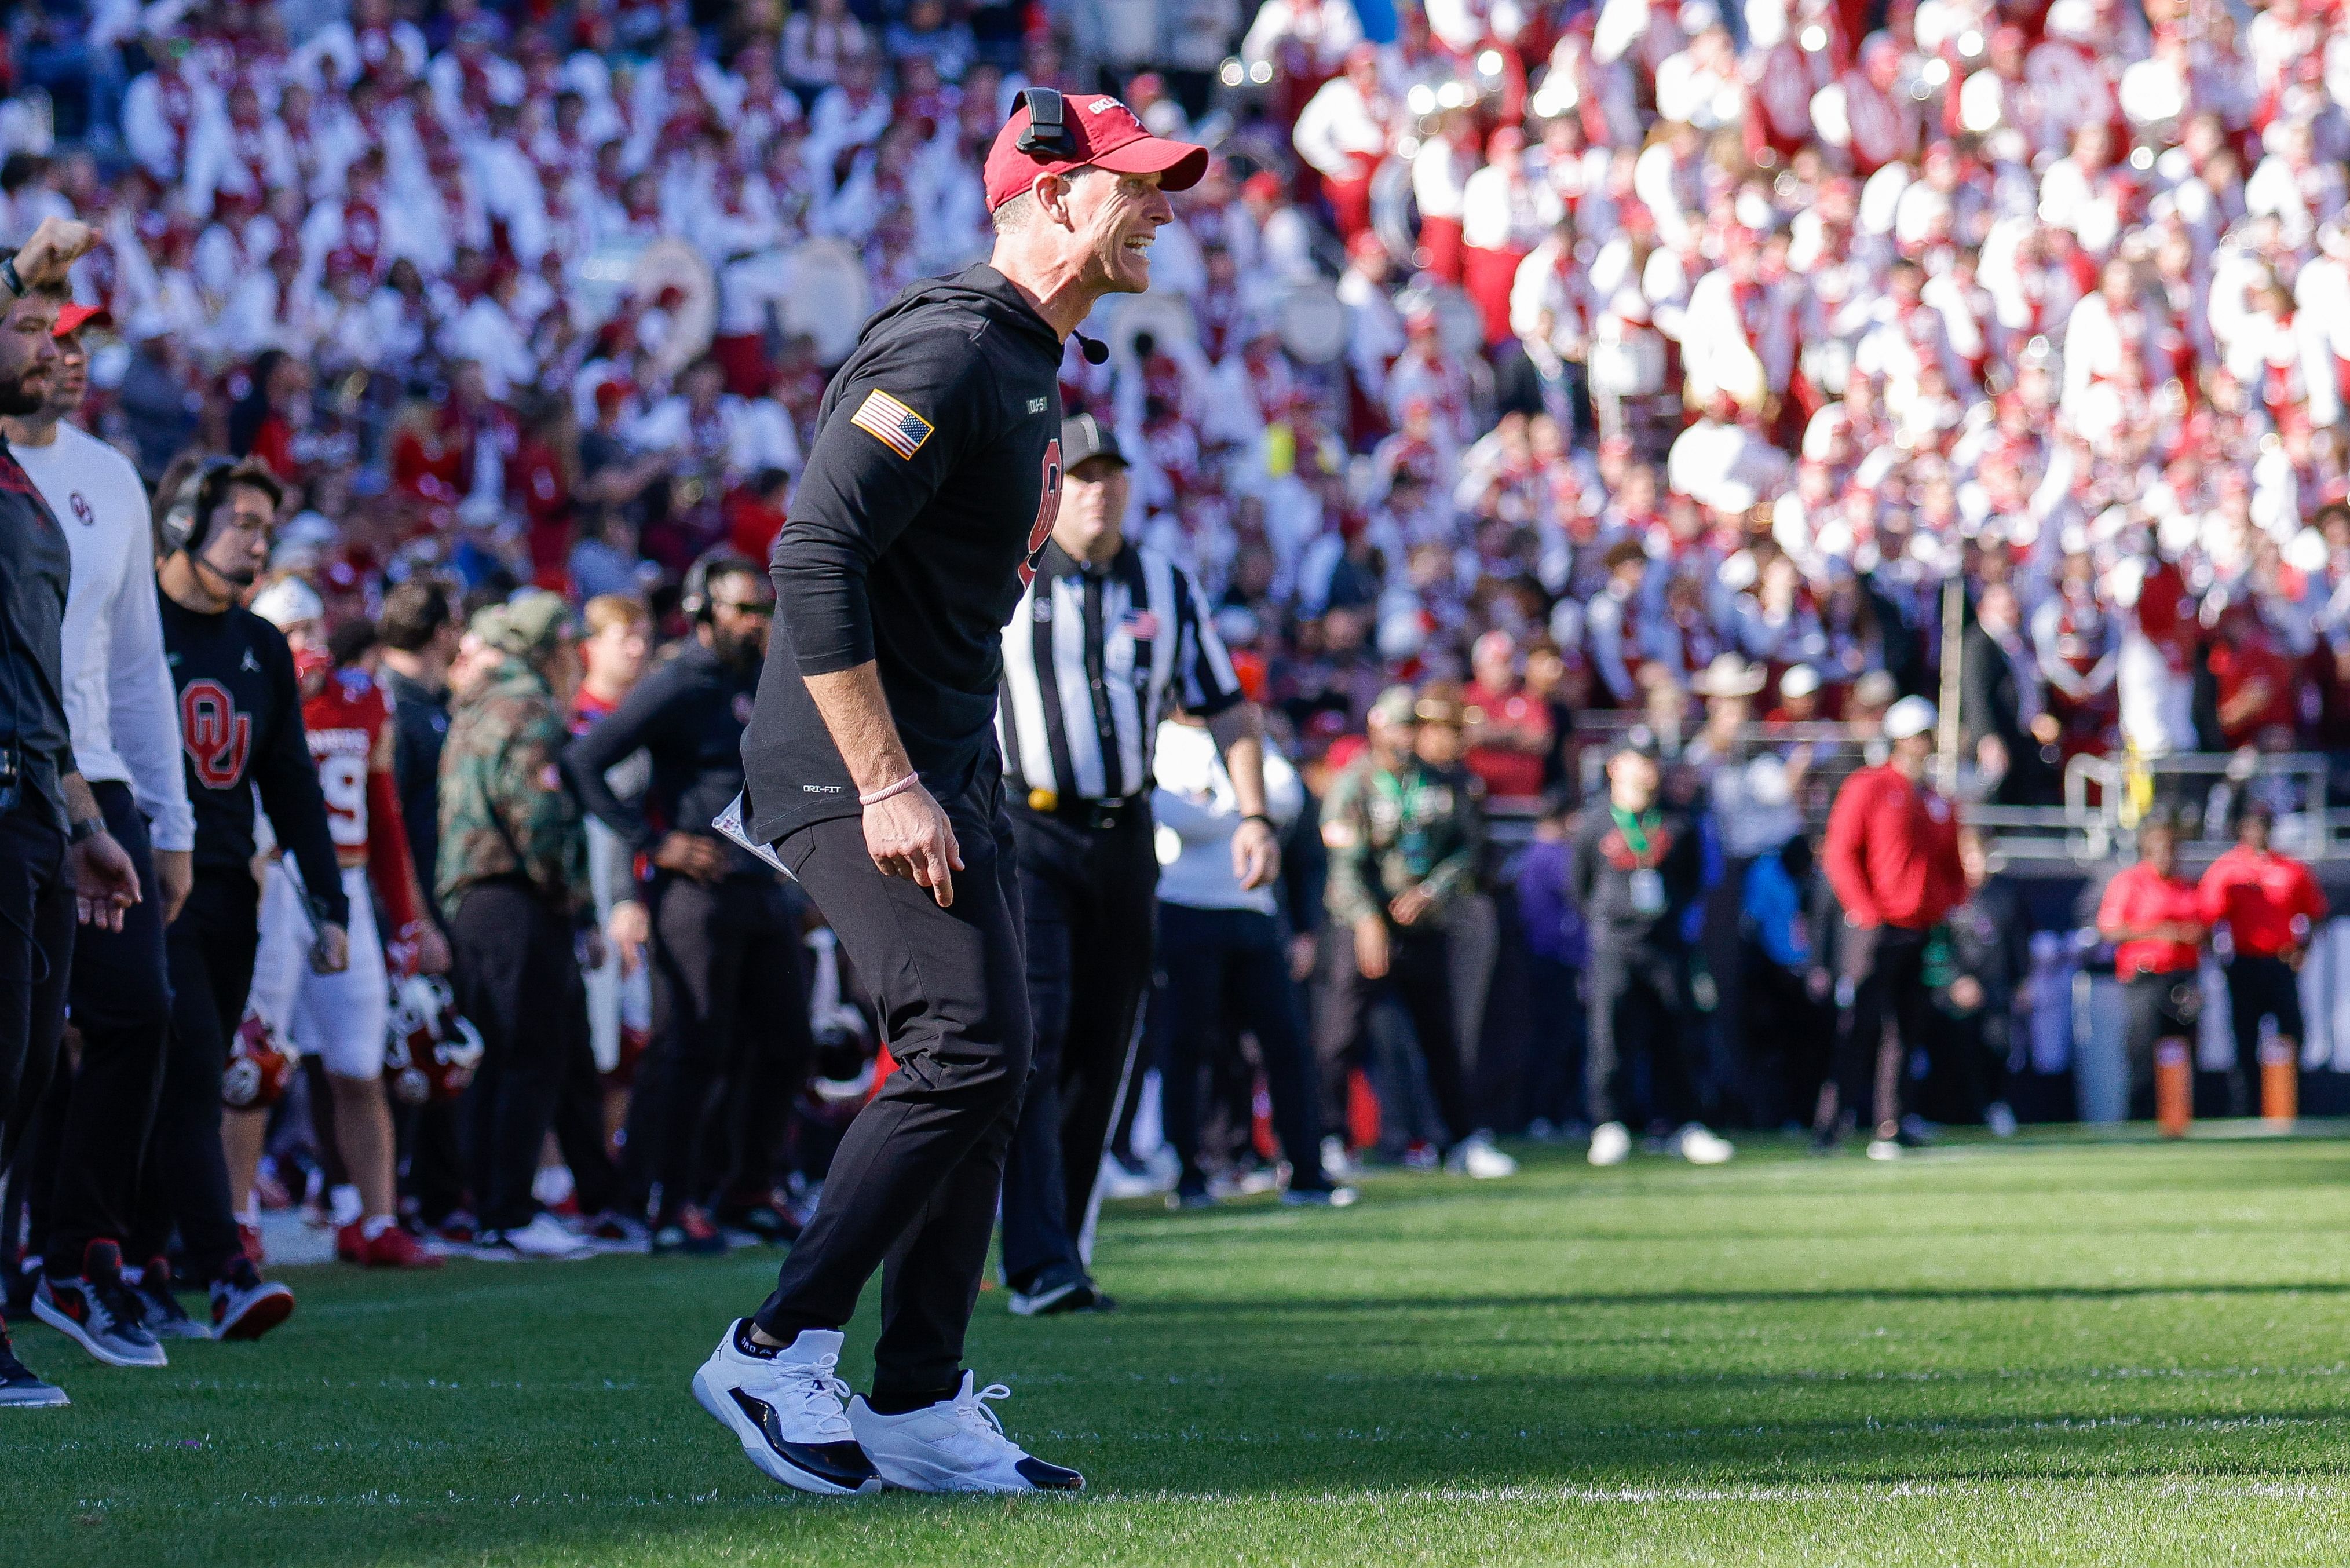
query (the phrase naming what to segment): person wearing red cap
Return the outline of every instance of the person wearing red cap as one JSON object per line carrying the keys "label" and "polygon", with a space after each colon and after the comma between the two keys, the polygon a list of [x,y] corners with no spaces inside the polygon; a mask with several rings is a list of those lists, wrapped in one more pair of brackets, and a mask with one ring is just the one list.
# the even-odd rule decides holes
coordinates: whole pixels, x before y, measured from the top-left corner
{"label": "person wearing red cap", "polygon": [[[1900,1083],[1903,1052],[1926,1043],[1929,999],[1923,974],[1927,942],[1933,927],[1967,896],[1955,807],[1923,781],[1935,747],[1938,715],[1931,702],[1912,695],[1892,704],[1883,725],[1892,753],[1885,764],[1860,769],[1845,781],[1832,806],[1822,857],[1824,870],[1845,915],[1838,942],[1838,1029],[1835,1107],[1856,1116],[1873,1072],[1875,1129],[1867,1152],[1873,1159],[1897,1159],[1914,1139],[1901,1128]],[[1839,1115],[1825,1095],[1815,1137],[1822,1149],[1834,1148]]]}
{"label": "person wearing red cap", "polygon": [[[1064,458],[1058,377],[1066,341],[1103,296],[1149,288],[1150,242],[1174,216],[1166,195],[1201,178],[1207,151],[1154,137],[1117,99],[1030,88],[987,154],[984,184],[996,237],[990,262],[915,285],[871,319],[824,396],[806,470],[771,558],[777,615],[743,747],[744,792],[719,820],[796,877],[827,920],[888,1028],[898,1067],[844,1133],[821,1199],[762,1308],[731,1324],[692,1382],[696,1397],[771,1480],[810,1492],[1078,1490],[1082,1476],[1031,1457],[1001,1432],[961,1364],[1033,1051],[1018,880],[994,728],[1004,624],[1035,575],[1058,514]],[[836,1375],[845,1324],[887,1260],[873,1395],[848,1399]]]}

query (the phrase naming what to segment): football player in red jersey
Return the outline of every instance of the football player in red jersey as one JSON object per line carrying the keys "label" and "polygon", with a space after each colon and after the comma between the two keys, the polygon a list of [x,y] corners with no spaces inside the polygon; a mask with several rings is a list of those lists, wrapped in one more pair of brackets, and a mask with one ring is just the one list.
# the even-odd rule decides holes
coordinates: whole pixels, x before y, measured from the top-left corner
{"label": "football player in red jersey", "polygon": [[[397,1223],[396,1153],[390,1106],[383,1082],[390,967],[402,973],[441,972],[450,964],[445,940],[429,918],[407,845],[393,771],[393,733],[384,692],[356,662],[338,665],[327,648],[321,600],[303,579],[286,576],[257,594],[253,608],[286,631],[300,680],[306,736],[319,778],[351,917],[348,968],[336,974],[318,974],[304,960],[312,940],[300,892],[282,861],[273,866],[265,897],[253,997],[258,1009],[304,1049],[321,1055],[331,1091],[334,1138],[357,1194],[359,1213],[338,1212],[337,1252],[345,1261],[369,1266],[433,1267],[441,1262]],[[393,927],[388,943],[378,939],[370,885]],[[252,1163],[242,1160],[239,1174],[249,1178]]]}

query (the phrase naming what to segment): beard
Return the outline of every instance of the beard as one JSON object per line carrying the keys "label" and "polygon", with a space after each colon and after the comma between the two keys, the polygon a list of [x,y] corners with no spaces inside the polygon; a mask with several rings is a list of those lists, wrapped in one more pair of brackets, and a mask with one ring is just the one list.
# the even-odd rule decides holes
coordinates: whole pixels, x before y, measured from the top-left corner
{"label": "beard", "polygon": [[27,370],[12,379],[0,379],[0,416],[23,417],[38,414],[44,410],[50,384],[47,379],[36,383],[31,380],[33,372]]}
{"label": "beard", "polygon": [[764,662],[765,653],[764,639],[756,633],[732,634],[713,628],[712,649],[723,665],[736,671],[756,672]]}

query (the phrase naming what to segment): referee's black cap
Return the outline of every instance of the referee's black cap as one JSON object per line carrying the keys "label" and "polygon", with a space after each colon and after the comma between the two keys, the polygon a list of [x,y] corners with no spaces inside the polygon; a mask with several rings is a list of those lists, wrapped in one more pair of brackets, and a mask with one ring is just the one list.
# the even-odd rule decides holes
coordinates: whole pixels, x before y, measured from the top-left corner
{"label": "referee's black cap", "polygon": [[1096,458],[1106,458],[1123,466],[1130,466],[1129,461],[1121,450],[1114,431],[1090,412],[1065,419],[1062,438],[1064,472],[1073,472],[1087,462]]}

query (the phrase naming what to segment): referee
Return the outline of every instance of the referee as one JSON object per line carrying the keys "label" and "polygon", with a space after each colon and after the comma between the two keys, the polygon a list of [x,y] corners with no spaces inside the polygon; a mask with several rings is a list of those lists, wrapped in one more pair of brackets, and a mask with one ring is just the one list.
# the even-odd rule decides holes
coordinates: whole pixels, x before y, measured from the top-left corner
{"label": "referee", "polygon": [[1032,1077],[1004,1172],[1003,1266],[1014,1314],[1037,1315],[1110,1307],[1086,1272],[1087,1223],[1106,1140],[1133,1057],[1137,1009],[1151,974],[1158,862],[1150,805],[1153,742],[1170,698],[1205,722],[1225,761],[1243,820],[1232,842],[1233,870],[1247,891],[1272,882],[1280,854],[1266,805],[1262,728],[1189,576],[1158,552],[1128,543],[1121,531],[1129,496],[1128,464],[1113,433],[1087,413],[1063,423],[1066,489],[1051,540],[1003,637],[1004,682],[998,719],[1025,917],[1027,977],[1035,1037]]}
{"label": "referee", "polygon": [[[826,392],[807,466],[769,563],[778,609],[744,752],[743,830],[772,851],[816,901],[875,1006],[898,1067],[844,1133],[816,1210],[757,1314],[732,1324],[692,1382],[697,1398],[773,1480],[811,1492],[1078,1490],[1082,1477],[1030,1457],[1004,1436],[961,1364],[1033,1047],[1014,851],[994,726],[1003,630],[1055,527],[1063,478],[1058,379],[1066,340],[1103,296],[1148,288],[1149,243],[1173,215],[1164,191],[1191,186],[1205,171],[1206,151],[1154,138],[1118,99],[1030,89],[990,150],[983,178],[997,238],[990,263],[911,286],[872,319]],[[873,1395],[848,1400],[836,1374],[844,1328],[876,1268],[885,1271]]]}

